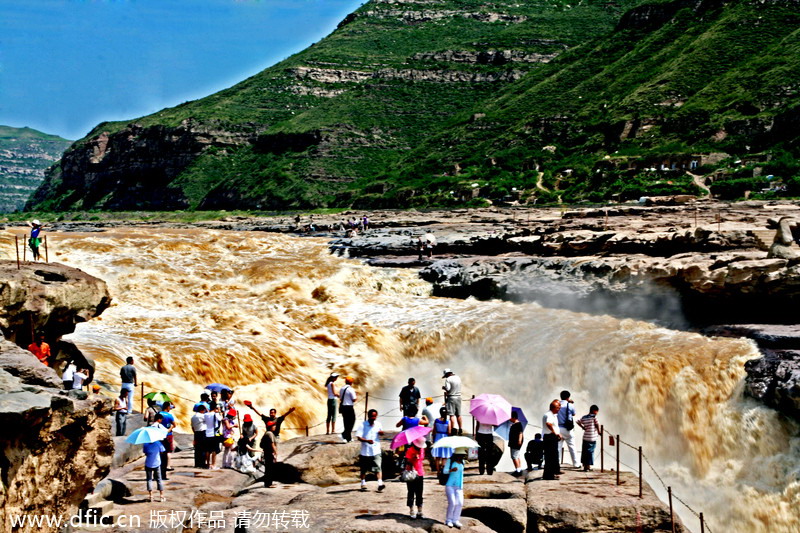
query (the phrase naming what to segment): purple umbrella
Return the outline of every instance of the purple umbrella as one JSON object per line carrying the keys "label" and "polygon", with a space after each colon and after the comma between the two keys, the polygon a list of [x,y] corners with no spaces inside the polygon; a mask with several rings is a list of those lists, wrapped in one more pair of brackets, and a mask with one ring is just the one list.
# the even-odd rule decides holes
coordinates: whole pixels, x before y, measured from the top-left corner
{"label": "purple umbrella", "polygon": [[[495,428],[495,433],[500,436],[506,440],[508,440],[510,431],[510,421],[506,421]],[[522,424],[523,432],[529,422],[528,421],[521,408],[514,406],[511,411],[517,411],[518,420]]]}
{"label": "purple umbrella", "polygon": [[395,449],[401,446],[409,445],[419,438],[425,436],[432,431],[432,428],[424,426],[416,426],[407,429],[397,434],[392,441],[390,448]]}
{"label": "purple umbrella", "polygon": [[511,404],[500,395],[483,393],[470,400],[470,412],[476,420],[484,424],[497,425],[501,424],[509,419],[512,407]]}
{"label": "purple umbrella", "polygon": [[232,390],[231,388],[225,385],[218,383],[213,383],[206,386],[205,389],[210,390],[210,391],[219,393],[222,390]]}

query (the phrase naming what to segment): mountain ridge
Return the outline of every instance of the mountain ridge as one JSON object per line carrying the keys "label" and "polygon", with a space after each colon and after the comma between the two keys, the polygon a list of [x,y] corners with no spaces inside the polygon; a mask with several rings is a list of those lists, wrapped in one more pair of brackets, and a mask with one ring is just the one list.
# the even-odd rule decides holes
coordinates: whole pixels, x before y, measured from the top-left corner
{"label": "mountain ridge", "polygon": [[[726,130],[722,143],[701,137],[688,141],[674,130],[709,128],[715,118],[719,101],[738,84],[734,72],[741,66],[735,54],[749,58],[768,41],[787,38],[790,52],[769,57],[793,73],[798,67],[792,53],[797,33],[787,32],[798,13],[784,7],[798,2],[698,1],[644,2],[579,2],[574,6],[559,0],[538,3],[484,2],[477,0],[372,0],[344,19],[330,37],[224,91],[127,123],[103,123],[71,148],[30,201],[27,209],[280,209],[335,205],[365,207],[454,205],[491,199],[593,201],[633,196],[647,190],[697,193],[695,182],[684,171],[671,176],[627,176],[615,159],[598,173],[596,163],[626,150],[639,161],[644,156],[680,155],[682,166],[725,160],[723,156],[700,157],[697,150],[723,154],[740,137],[763,135],[766,128],[751,117]],[[681,92],[698,93],[705,70],[723,81],[696,100],[686,102]],[[777,156],[794,171],[795,142]],[[766,19],[756,29],[738,27],[749,13]],[[732,45],[730,36],[739,33],[753,41]],[[752,109],[736,101],[730,115]],[[793,85],[787,98],[792,107],[797,102]],[[768,80],[763,100],[776,80]],[[614,105],[601,107],[600,95]],[[679,113],[685,104],[696,113]],[[713,49],[714,42],[731,49]]]}

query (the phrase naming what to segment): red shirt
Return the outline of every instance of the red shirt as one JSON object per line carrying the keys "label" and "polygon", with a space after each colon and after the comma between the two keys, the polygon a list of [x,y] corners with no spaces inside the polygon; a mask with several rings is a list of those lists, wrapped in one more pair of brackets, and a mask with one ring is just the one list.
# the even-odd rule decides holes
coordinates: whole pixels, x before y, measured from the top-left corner
{"label": "red shirt", "polygon": [[35,343],[29,344],[28,350],[34,354],[45,366],[49,366],[48,363],[48,359],[51,354],[49,345],[45,342],[42,342],[41,347]]}

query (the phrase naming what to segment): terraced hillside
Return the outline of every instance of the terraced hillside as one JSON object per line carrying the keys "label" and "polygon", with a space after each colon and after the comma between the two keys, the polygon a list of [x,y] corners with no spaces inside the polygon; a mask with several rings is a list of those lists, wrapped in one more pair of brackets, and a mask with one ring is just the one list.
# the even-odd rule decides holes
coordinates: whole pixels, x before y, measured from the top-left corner
{"label": "terraced hillside", "polygon": [[[27,206],[33,209],[86,209],[281,208],[346,203],[363,194],[381,194],[382,184],[370,189],[368,182],[388,169],[453,118],[547,64],[562,53],[611,31],[632,1],[566,0],[371,0],[346,18],[330,36],[288,59],[222,92],[129,122],[101,124],[69,150]],[[357,180],[368,185],[365,190],[348,191]]]}
{"label": "terraced hillside", "polygon": [[757,1],[681,0],[641,4],[624,15],[612,34],[568,52],[478,105],[472,115],[463,115],[439,135],[423,143],[386,176],[383,197],[361,199],[388,205],[424,198],[427,203],[447,203],[452,189],[476,182],[483,197],[504,198],[524,190],[528,201],[588,201],[626,200],[654,194],[703,193],[698,182],[722,198],[738,198],[750,194],[767,198],[783,195],[800,196],[800,4],[797,0]]}
{"label": "terraced hillside", "polygon": [[30,196],[43,181],[45,170],[59,159],[71,142],[58,136],[45,134],[29,128],[16,128],[0,125],[0,212],[6,213],[21,210]]}

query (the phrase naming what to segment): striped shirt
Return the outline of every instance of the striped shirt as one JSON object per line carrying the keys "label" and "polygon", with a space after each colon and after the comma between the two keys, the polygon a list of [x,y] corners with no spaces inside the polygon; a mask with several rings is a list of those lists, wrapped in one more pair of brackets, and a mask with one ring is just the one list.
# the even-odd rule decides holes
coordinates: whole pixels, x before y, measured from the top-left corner
{"label": "striped shirt", "polygon": [[578,425],[584,429],[583,441],[597,441],[599,432],[599,424],[594,414],[587,414],[580,419]]}

